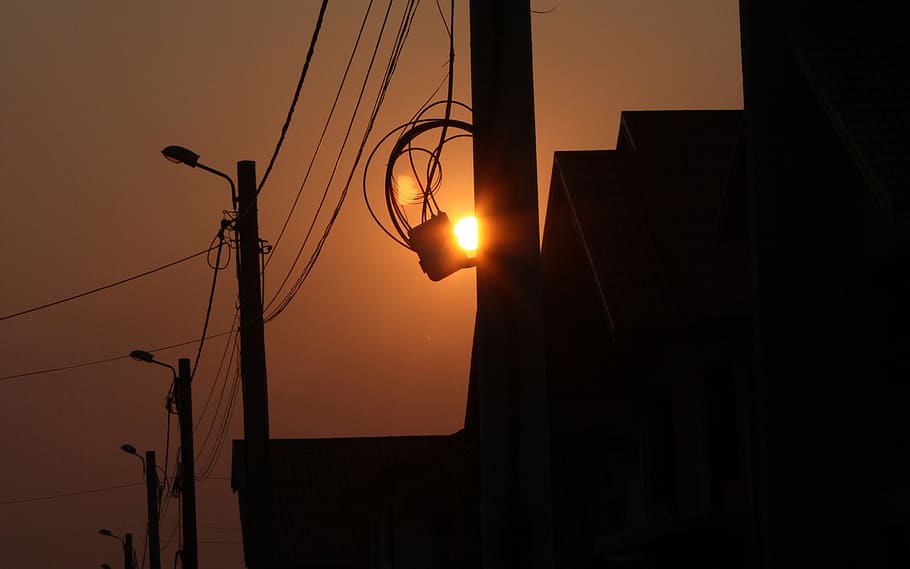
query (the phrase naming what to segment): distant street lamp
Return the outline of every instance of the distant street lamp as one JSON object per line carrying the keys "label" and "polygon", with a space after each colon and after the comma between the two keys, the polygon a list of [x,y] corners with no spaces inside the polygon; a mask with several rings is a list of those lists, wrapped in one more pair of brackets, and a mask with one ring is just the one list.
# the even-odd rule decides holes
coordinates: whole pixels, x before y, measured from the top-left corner
{"label": "distant street lamp", "polygon": [[[122,545],[124,560],[124,569],[134,569],[133,558],[132,533],[125,533],[123,538],[115,534],[108,529],[100,529],[99,533],[105,536],[112,537],[120,541]],[[104,567],[106,564],[102,564]]]}
{"label": "distant street lamp", "polygon": [[[155,360],[152,353],[141,350],[135,350],[130,353],[130,357],[136,360],[168,368],[172,371],[181,442],[181,462],[183,466],[182,496],[183,522],[183,544],[182,559],[184,569],[198,569],[198,544],[197,539],[193,431],[193,419],[191,385],[191,367],[189,358],[182,358],[178,360],[179,373],[171,365]],[[148,474],[150,461],[154,465],[154,457],[147,454],[145,463],[147,476],[151,478],[157,474]],[[155,482],[155,490],[157,499],[157,482]],[[130,448],[135,451],[131,445],[123,445]],[[151,509],[149,515],[151,521]]]}
{"label": "distant street lamp", "polygon": [[146,451],[144,460],[138,453],[135,447],[129,444],[123,444],[120,448],[126,453],[137,457],[142,463],[146,482],[147,514],[147,525],[149,549],[149,557],[150,569],[161,569],[160,554],[159,509],[158,503],[159,495],[159,485],[155,455],[155,451]]}

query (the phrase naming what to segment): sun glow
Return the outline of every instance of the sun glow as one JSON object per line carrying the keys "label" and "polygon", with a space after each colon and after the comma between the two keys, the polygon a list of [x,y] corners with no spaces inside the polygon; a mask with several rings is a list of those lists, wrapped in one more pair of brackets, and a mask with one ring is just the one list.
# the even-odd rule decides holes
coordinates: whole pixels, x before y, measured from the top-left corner
{"label": "sun glow", "polygon": [[423,194],[420,188],[412,176],[405,174],[396,175],[394,188],[395,196],[399,204],[404,205],[413,205],[420,204],[423,198]]}
{"label": "sun glow", "polygon": [[455,224],[454,231],[457,239],[460,246],[467,251],[475,251],[478,247],[478,226],[477,219],[473,216],[469,216],[461,219]]}

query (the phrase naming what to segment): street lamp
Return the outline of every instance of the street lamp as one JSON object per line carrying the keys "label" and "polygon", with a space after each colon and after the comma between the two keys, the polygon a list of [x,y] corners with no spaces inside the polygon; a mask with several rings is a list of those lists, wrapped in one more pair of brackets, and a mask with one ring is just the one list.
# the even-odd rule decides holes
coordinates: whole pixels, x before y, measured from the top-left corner
{"label": "street lamp", "polygon": [[100,529],[99,532],[102,535],[115,538],[121,542],[124,556],[124,569],[134,569],[133,558],[132,533],[125,533],[123,538],[115,534],[109,529]]}
{"label": "street lamp", "polygon": [[155,451],[146,451],[144,460],[135,447],[129,443],[121,445],[121,450],[138,458],[142,463],[145,476],[147,495],[147,525],[149,548],[149,557],[150,569],[161,569],[160,554],[159,509],[158,505],[159,495],[159,485],[156,467]]}
{"label": "street lamp", "polygon": [[269,436],[268,399],[260,263],[262,251],[259,237],[255,161],[245,160],[237,162],[237,185],[225,174],[198,162],[198,154],[180,146],[167,146],[161,153],[170,161],[202,169],[225,179],[230,183],[233,203],[237,214],[232,224],[235,232],[235,253],[238,281],[240,356],[243,407],[244,459],[245,468],[244,487],[237,490],[246,494],[252,505],[244,529],[244,545],[250,559],[261,559],[268,567],[270,556],[271,495],[268,453]]}
{"label": "street lamp", "polygon": [[184,164],[193,168],[197,167],[221,177],[225,179],[229,182],[231,188],[232,202],[233,207],[237,208],[238,202],[236,188],[233,179],[224,173],[199,162],[198,161],[199,155],[192,151],[181,146],[171,145],[164,148],[162,152],[165,158],[172,162],[180,164]]}
{"label": "street lamp", "polygon": [[[179,371],[169,364],[157,361],[152,353],[141,350],[133,350],[129,356],[135,360],[158,365],[168,368],[172,371],[175,389],[175,399],[177,410],[181,443],[181,462],[183,466],[182,502],[183,514],[183,549],[182,553],[183,567],[187,569],[198,569],[198,544],[197,539],[193,431],[193,419],[191,385],[191,367],[189,358],[179,358],[178,363]],[[153,469],[149,475],[149,464],[154,465],[154,456],[147,453],[145,462],[147,479],[156,476]],[[124,445],[124,451],[135,450],[131,445]],[[157,504],[154,508],[157,518]],[[157,492],[157,482],[155,482],[155,492]],[[151,509],[148,517],[152,519]]]}

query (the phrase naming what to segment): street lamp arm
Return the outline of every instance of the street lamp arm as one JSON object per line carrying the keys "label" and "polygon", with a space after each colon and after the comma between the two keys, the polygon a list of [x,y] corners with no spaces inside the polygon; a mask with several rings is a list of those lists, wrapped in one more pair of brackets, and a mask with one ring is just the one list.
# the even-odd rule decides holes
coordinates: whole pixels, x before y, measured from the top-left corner
{"label": "street lamp arm", "polygon": [[232,204],[235,209],[237,208],[238,200],[235,183],[231,177],[224,173],[213,168],[207,166],[201,163],[197,162],[196,166],[206,171],[221,177],[228,181],[230,185],[231,189]]}
{"label": "street lamp arm", "polygon": [[172,162],[186,165],[195,168],[197,167],[226,179],[230,184],[232,196],[232,205],[236,210],[238,203],[238,199],[235,185],[233,179],[222,172],[198,162],[199,155],[191,150],[178,145],[171,145],[164,148],[162,151],[163,156]]}

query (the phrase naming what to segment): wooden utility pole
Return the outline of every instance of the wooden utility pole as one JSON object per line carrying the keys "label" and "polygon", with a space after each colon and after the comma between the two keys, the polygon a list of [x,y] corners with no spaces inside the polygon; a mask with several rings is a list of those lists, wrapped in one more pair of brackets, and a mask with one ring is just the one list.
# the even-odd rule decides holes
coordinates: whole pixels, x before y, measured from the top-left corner
{"label": "wooden utility pole", "polygon": [[191,381],[192,377],[190,358],[179,358],[178,363],[178,375],[175,387],[175,392],[181,443],[181,461],[183,469],[183,476],[181,492],[182,502],[183,529],[182,568],[187,569],[198,569],[198,558],[195,481],[193,431],[193,416],[191,390]]}
{"label": "wooden utility pole", "polygon": [[246,565],[257,569],[271,567],[270,527],[271,523],[271,482],[268,451],[269,437],[268,400],[260,265],[261,253],[259,237],[255,161],[238,161],[238,217],[236,223],[238,246],[238,281],[240,316],[240,358],[242,382],[244,438],[244,475],[243,490],[251,507],[246,533],[248,537],[245,553]]}
{"label": "wooden utility pole", "polygon": [[481,244],[477,257],[477,365],[480,436],[484,566],[488,569],[552,569],[553,552],[549,465],[549,438],[540,281],[540,252],[538,194],[529,0],[472,0],[470,7],[475,209],[480,225]]}

